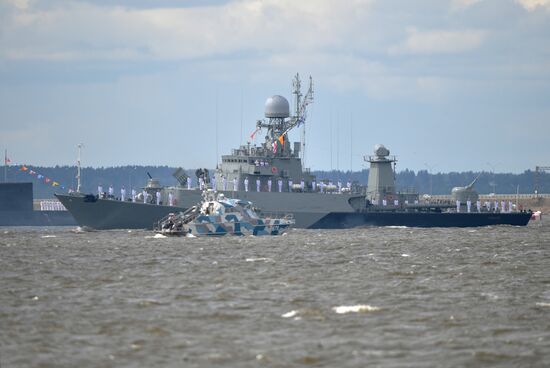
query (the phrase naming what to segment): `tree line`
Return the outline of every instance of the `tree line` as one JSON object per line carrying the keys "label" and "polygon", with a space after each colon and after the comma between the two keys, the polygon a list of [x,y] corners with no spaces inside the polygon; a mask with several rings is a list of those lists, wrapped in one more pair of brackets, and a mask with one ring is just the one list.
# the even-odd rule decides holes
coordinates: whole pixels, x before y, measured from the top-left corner
{"label": "tree line", "polygon": [[[519,194],[527,194],[534,193],[535,187],[535,171],[527,170],[520,174],[506,173],[476,172],[471,171],[430,174],[427,170],[413,171],[407,169],[396,173],[395,177],[397,189],[401,191],[416,191],[422,194],[449,194],[453,187],[469,185],[477,176],[475,187],[480,194],[496,193],[505,194],[515,193],[519,189]],[[82,168],[81,172],[82,182],[82,191],[86,193],[96,193],[98,185],[102,185],[105,191],[111,184],[115,189],[115,193],[119,193],[122,186],[129,190],[141,188],[145,185],[148,179],[148,173],[153,177],[159,179],[161,185],[178,185],[177,181],[172,175],[177,168],[165,166],[138,166],[131,165],[115,167]],[[55,192],[66,192],[70,189],[76,190],[77,182],[76,176],[77,170],[75,166],[36,167],[29,166],[33,171],[51,179],[50,183],[45,183],[44,179],[38,179],[36,175],[30,175],[28,171],[23,171],[17,166],[10,166],[7,171],[7,182],[33,182],[33,189],[35,198],[52,198]],[[311,171],[318,181],[323,179],[335,182],[355,182],[366,186],[368,181],[368,168],[360,171]],[[550,173],[538,173],[538,193],[550,193]],[[190,169],[185,172],[193,178],[196,184],[195,169]],[[61,185],[54,187],[50,184],[54,180]],[[215,170],[210,170],[211,176]]]}

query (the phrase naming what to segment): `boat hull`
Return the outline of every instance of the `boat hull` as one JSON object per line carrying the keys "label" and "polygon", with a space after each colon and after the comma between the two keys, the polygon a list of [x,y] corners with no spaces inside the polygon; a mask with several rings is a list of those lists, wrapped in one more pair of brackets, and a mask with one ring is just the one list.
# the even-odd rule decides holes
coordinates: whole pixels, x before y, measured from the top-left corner
{"label": "boat hull", "polygon": [[[531,216],[531,213],[441,213],[419,212],[367,212],[341,211],[342,205],[337,205],[337,211],[323,211],[319,204],[319,196],[306,196],[307,202],[303,202],[304,194],[278,193],[271,193],[273,198],[266,196],[255,198],[249,195],[245,197],[267,212],[277,212],[281,214],[292,214],[295,220],[294,228],[329,229],[342,229],[366,226],[397,226],[420,227],[472,227],[500,225],[526,226]],[[55,194],[56,196],[74,217],[78,225],[94,229],[153,229],[154,224],[170,213],[184,211],[193,204],[198,202],[201,193],[190,191],[190,199],[181,207],[156,205],[133,202],[124,202],[106,199],[99,199],[94,202],[85,202],[84,196]],[[326,195],[334,201],[338,196],[345,200],[347,196],[333,195]],[[287,204],[294,198],[293,205]],[[281,208],[274,205],[278,202]],[[285,210],[277,211],[277,207]]]}
{"label": "boat hull", "polygon": [[79,226],[98,230],[121,229],[152,229],[154,223],[170,213],[184,211],[186,208],[149,204],[103,199],[99,199],[95,201],[86,201],[84,196],[72,195],[62,195],[56,194],[56,196],[65,207],[73,216]]}
{"label": "boat hull", "polygon": [[[192,190],[187,193],[184,200],[179,200],[180,206],[168,206],[107,199],[97,199],[93,201],[87,201],[83,195],[74,195],[56,194],[57,198],[74,217],[79,226],[100,230],[109,229],[152,229],[159,220],[171,213],[181,212],[201,201],[201,192]],[[244,200],[250,200],[267,215],[273,217],[279,217],[288,214],[292,214],[296,222],[294,227],[301,228],[307,228],[325,216],[329,211],[324,210],[317,199],[322,196],[328,198],[330,208],[342,211],[351,208],[347,202],[349,196],[331,195],[326,196],[313,194],[289,193],[240,193],[226,192],[226,197],[237,197]]]}
{"label": "boat hull", "polygon": [[498,225],[502,225],[523,226],[527,225],[531,217],[531,213],[527,212],[507,213],[461,213],[451,212],[447,213],[425,212],[374,212],[352,213],[334,212],[328,214],[311,226],[309,228],[318,229],[342,229],[366,226],[395,226],[418,227],[474,227]]}
{"label": "boat hull", "polygon": [[[230,221],[226,219],[221,219],[220,216],[200,216],[197,220],[183,226],[181,235],[206,236],[221,236],[228,235],[241,236],[245,235],[262,236],[272,236],[281,235],[289,229],[292,223],[283,219],[259,220],[252,222],[244,220]],[[236,215],[229,215],[225,217],[233,217]]]}

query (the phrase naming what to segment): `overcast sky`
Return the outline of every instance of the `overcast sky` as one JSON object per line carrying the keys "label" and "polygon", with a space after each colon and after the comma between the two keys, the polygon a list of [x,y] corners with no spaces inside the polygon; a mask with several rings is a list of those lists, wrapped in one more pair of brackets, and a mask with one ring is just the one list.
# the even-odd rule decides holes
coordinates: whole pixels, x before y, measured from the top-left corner
{"label": "overcast sky", "polygon": [[[264,0],[218,1],[134,0],[116,1],[0,0],[0,149],[8,149],[11,162],[35,165],[75,164],[77,143],[84,143],[83,165],[93,167],[133,164],[182,166],[186,168],[215,167],[218,157],[248,140],[257,119],[263,118],[265,99],[276,93],[291,99],[291,79],[298,71],[305,81],[310,74],[314,78],[315,102],[311,107],[306,133],[306,166],[316,169],[363,169],[362,155],[371,154],[375,144],[383,143],[399,158],[398,169],[442,171],[473,171],[521,172],[539,165],[550,165],[550,0]],[[299,133],[293,133],[290,140],[299,140]]]}

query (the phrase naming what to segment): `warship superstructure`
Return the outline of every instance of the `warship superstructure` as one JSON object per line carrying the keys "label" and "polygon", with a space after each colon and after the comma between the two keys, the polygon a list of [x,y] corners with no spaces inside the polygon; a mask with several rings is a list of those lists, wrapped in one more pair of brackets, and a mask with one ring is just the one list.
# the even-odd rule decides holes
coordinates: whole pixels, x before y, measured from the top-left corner
{"label": "warship superstructure", "polygon": [[363,188],[346,183],[317,180],[303,164],[305,141],[290,143],[288,134],[291,130],[305,127],[308,107],[313,101],[313,83],[310,76],[307,92],[302,95],[300,78],[297,74],[293,80],[294,110],[291,116],[289,101],[281,95],[275,95],[267,99],[265,107],[265,119],[257,121],[253,135],[265,133],[264,142],[259,145],[248,143],[223,156],[212,177],[206,168],[197,170],[195,185],[182,168],[173,173],[180,185],[164,187],[152,177],[143,189],[141,197],[121,201],[101,195],[86,195],[79,193],[56,195],[81,226],[98,229],[135,228],[153,228],[153,224],[168,214],[187,210],[200,201],[202,191],[206,188],[211,188],[228,197],[252,202],[267,215],[293,214],[296,228],[320,228],[335,229],[369,225],[442,226],[478,226],[494,224],[526,225],[528,218],[524,223],[522,213],[486,214],[461,213],[453,215],[449,204],[418,203],[418,195],[413,193],[397,193],[394,181],[394,164],[396,160],[383,145],[375,147],[375,155],[365,158],[371,164],[366,194]]}

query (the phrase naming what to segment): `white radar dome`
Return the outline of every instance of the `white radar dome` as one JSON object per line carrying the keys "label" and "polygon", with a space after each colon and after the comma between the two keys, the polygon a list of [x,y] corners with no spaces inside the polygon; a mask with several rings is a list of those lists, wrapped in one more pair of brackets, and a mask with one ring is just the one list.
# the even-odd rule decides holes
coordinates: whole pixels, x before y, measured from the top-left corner
{"label": "white radar dome", "polygon": [[383,157],[387,156],[391,153],[390,152],[384,145],[380,144],[376,144],[374,148],[374,152],[376,156]]}
{"label": "white radar dome", "polygon": [[265,107],[265,117],[270,118],[285,118],[290,116],[289,102],[283,96],[275,95],[270,97],[266,100]]}

